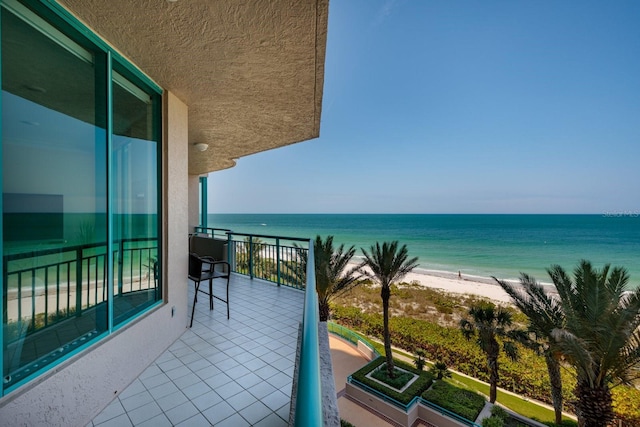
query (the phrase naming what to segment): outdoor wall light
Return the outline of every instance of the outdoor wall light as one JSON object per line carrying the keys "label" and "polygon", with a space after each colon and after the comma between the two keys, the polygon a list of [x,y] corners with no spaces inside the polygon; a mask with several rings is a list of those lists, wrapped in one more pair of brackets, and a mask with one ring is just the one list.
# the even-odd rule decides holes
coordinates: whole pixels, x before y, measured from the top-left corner
{"label": "outdoor wall light", "polygon": [[195,143],[193,144],[196,149],[197,150],[201,152],[205,151],[207,150],[209,145],[205,143]]}

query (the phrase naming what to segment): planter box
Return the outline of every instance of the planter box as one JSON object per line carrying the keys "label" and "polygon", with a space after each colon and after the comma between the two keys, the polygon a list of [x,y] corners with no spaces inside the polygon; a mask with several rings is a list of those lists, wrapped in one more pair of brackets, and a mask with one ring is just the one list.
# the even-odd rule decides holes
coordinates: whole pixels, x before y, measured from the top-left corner
{"label": "planter box", "polygon": [[378,397],[373,395],[353,384],[347,383],[345,388],[347,397],[363,405],[368,407],[375,412],[401,425],[409,427],[413,425],[419,419],[439,427],[467,427],[466,425],[456,421],[436,411],[421,404],[418,400],[409,405],[406,410],[400,408]]}

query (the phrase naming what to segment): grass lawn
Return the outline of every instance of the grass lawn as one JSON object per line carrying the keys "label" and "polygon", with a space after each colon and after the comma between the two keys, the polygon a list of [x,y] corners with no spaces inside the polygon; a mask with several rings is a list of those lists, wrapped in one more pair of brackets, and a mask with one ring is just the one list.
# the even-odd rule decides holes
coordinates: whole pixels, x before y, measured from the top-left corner
{"label": "grass lawn", "polygon": [[[509,409],[526,417],[537,420],[544,423],[553,423],[555,419],[554,411],[545,407],[517,396],[498,391],[497,402],[503,405]],[[464,385],[470,389],[484,394],[489,396],[489,386],[479,381],[452,372],[452,379],[456,382]],[[567,417],[563,417],[564,420],[570,421],[571,419]]]}

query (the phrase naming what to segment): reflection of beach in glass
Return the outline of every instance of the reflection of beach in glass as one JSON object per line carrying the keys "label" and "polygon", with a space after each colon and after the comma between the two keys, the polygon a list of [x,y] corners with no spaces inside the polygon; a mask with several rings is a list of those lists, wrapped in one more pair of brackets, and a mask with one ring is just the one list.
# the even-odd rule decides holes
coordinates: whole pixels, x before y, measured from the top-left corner
{"label": "reflection of beach in glass", "polygon": [[[96,313],[105,312],[109,289],[107,285],[106,246],[102,244],[89,244],[6,256],[7,262],[6,325],[5,341],[9,346],[18,344],[15,340],[33,341],[37,338],[35,334],[46,329],[48,337],[58,337],[68,333],[71,321],[73,330],[81,330],[85,333],[93,333],[94,329],[86,319],[96,319]],[[117,250],[114,254],[114,272],[118,285],[114,287],[114,315],[121,316],[136,310],[136,306],[150,299],[154,300],[159,293],[156,263],[157,257],[157,239],[135,239],[130,241],[118,242]],[[49,352],[64,345],[64,341],[53,340],[48,338],[49,345],[44,345],[40,339],[31,352],[23,352],[22,359],[24,363],[32,363],[44,357],[50,356]],[[20,325],[26,326],[23,334],[10,333]],[[76,320],[81,315],[83,320]]]}
{"label": "reflection of beach in glass", "polygon": [[[93,248],[83,255],[80,249],[66,250],[64,246],[73,245],[77,239],[78,225],[69,223],[71,217],[81,213],[91,220],[95,228],[94,242],[106,242],[105,224],[98,224],[98,214],[106,211],[106,106],[97,100],[105,98],[106,88],[101,92],[97,83],[96,62],[102,62],[103,57],[62,36],[54,38],[2,8],[2,120],[3,198],[8,204],[3,210],[3,238],[4,276],[6,291],[4,327],[10,334],[4,337],[4,368],[5,388],[9,387],[64,354],[78,343],[107,330],[106,311],[95,308],[102,298],[86,292],[92,282],[84,278],[83,264],[90,265],[100,251]],[[93,282],[104,286],[104,280],[93,273]],[[58,324],[55,331],[39,332]],[[79,254],[87,259],[75,262]],[[9,353],[17,360],[8,361]]]}

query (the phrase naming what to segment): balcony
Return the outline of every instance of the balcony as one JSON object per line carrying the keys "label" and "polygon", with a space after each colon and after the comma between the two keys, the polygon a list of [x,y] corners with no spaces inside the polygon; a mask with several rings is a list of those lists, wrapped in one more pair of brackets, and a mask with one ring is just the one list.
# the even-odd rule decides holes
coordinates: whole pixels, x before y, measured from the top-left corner
{"label": "balcony", "polygon": [[[231,318],[227,319],[227,306],[215,300],[215,309],[210,311],[208,302],[196,303],[193,327],[188,329],[137,378],[124,389],[118,387],[113,400],[88,425],[235,425],[337,425],[338,420],[334,386],[329,361],[322,379],[319,352],[328,352],[328,339],[319,340],[317,304],[312,250],[289,244],[276,237],[273,245],[255,236],[241,234],[241,241],[234,241],[230,234],[222,244],[234,270],[229,289]],[[8,374],[4,378],[5,384],[19,385],[49,368],[65,357],[78,353],[97,341],[96,333],[104,323],[107,311],[128,313],[157,306],[158,286],[155,246],[140,241],[132,245],[123,242],[113,254],[117,284],[110,299],[107,285],[107,252],[103,245],[89,245],[16,254],[5,256],[5,281],[13,296],[4,302],[11,316],[12,337],[4,356]],[[169,284],[169,288],[187,290],[187,304],[169,308],[168,313],[191,314],[194,286],[186,282]],[[301,273],[301,252],[309,256],[308,271],[292,283],[291,272]],[[224,295],[225,281],[214,281],[214,294]],[[219,247],[220,239],[203,238]],[[138,305],[135,301],[146,295],[153,295]]]}
{"label": "balcony", "polygon": [[[305,295],[303,291],[233,274],[230,286],[230,300],[231,318],[227,321],[225,304],[216,301],[214,310],[209,312],[208,303],[201,300],[196,305],[193,327],[187,331],[101,413],[89,424],[95,426],[168,426],[173,425],[284,426],[288,425],[299,325],[302,320]],[[193,286],[189,285],[189,300],[193,301]]]}

